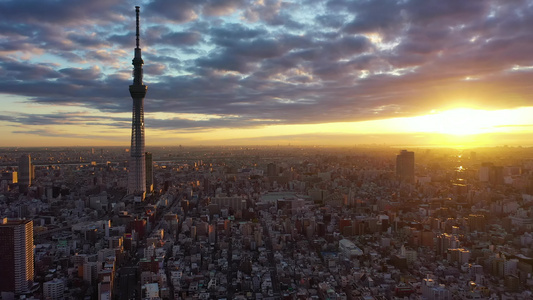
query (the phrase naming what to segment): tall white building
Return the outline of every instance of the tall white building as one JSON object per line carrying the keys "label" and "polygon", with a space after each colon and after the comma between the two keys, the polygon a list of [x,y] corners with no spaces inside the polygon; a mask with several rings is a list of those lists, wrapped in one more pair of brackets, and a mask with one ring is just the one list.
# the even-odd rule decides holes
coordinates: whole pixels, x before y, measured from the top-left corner
{"label": "tall white building", "polygon": [[64,299],[64,295],[65,285],[63,281],[57,278],[53,280],[45,282],[43,285],[43,293],[45,298],[48,299],[55,300],[59,300]]}

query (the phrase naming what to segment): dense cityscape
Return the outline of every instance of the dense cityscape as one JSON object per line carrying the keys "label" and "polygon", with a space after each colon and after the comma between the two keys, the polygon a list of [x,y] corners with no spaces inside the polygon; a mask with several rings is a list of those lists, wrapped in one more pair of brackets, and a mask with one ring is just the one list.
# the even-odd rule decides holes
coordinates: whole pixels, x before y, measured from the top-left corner
{"label": "dense cityscape", "polygon": [[501,147],[478,149],[415,149],[408,151],[396,148],[363,146],[343,148],[282,146],[272,147],[180,147],[151,148],[147,158],[147,195],[142,201],[128,194],[127,164],[129,148],[1,149],[0,161],[2,171],[0,206],[2,238],[11,228],[24,227],[23,231],[14,231],[15,246],[27,249],[13,256],[11,243],[0,243],[0,261],[10,259],[27,263],[25,276],[10,275],[4,270],[0,284],[3,299],[25,296],[29,299],[404,299],[531,299],[533,265],[532,157],[530,148]]}
{"label": "dense cityscape", "polygon": [[[148,57],[156,63],[147,69],[155,86],[152,115],[160,143],[168,130],[200,136],[183,146],[145,146],[145,99],[149,87],[143,83],[144,65],[140,44],[140,6],[136,6],[133,81],[128,90],[133,101],[130,147],[43,147],[44,138],[66,138],[87,141],[118,138],[107,129],[123,130],[131,119],[113,114],[124,111],[122,104],[98,102],[98,93],[109,93],[122,100],[122,95],[90,84],[100,77],[123,86],[122,66],[93,66],[89,77],[82,68],[59,68],[73,61],[87,63],[65,42],[56,43],[69,53],[58,62],[37,63],[41,69],[33,78],[29,68],[14,60],[32,60],[27,53],[11,58],[7,70],[16,80],[5,80],[10,87],[46,76],[45,89],[3,92],[14,107],[36,101],[82,105],[82,111],[19,115],[18,107],[0,116],[0,121],[9,128],[9,143],[32,135],[39,147],[0,147],[0,300],[142,300],[177,299],[464,300],[468,299],[519,300],[533,299],[533,148],[517,146],[467,147],[390,146],[405,135],[434,144],[441,137],[477,143],[475,136],[490,140],[490,132],[528,140],[524,95],[504,89],[499,93],[488,88],[485,97],[505,98],[515,110],[475,117],[473,108],[438,112],[424,99],[447,86],[434,75],[455,76],[462,82],[474,82],[497,74],[454,74],[422,64],[421,54],[436,52],[434,62],[455,51],[428,49],[435,35],[443,38],[448,34],[436,30],[421,33],[427,12],[412,1],[392,1],[398,9],[390,9],[390,19],[404,26],[398,33],[413,35],[417,43],[406,44],[383,33],[398,26],[358,15],[360,9],[383,20],[379,1],[331,1],[321,8],[327,15],[297,14],[303,23],[284,23],[278,11],[291,9],[287,3],[256,1],[238,17],[238,2],[183,4],[171,8],[187,10],[177,20],[161,18],[169,5],[148,1],[148,11],[155,15],[150,20],[147,41],[167,45],[169,39],[198,48],[183,48],[183,57],[166,56],[174,50],[154,47]],[[438,28],[444,28],[441,17],[454,11],[481,12],[482,24],[472,28],[490,27],[496,18],[526,17],[495,2],[492,6],[428,5]],[[480,39],[491,49],[503,52],[508,41],[482,37],[473,29],[462,37],[469,43],[449,45],[460,52]],[[261,40],[258,36],[270,34],[265,28],[253,29],[230,22],[258,22],[263,17],[268,26],[294,30],[289,37]],[[351,130],[369,139],[376,133],[396,139],[390,143],[366,145],[350,137],[343,148],[338,146]],[[506,77],[513,72],[531,72],[530,61],[506,64],[502,72],[506,83],[517,80]],[[434,88],[413,96],[410,82],[422,87],[422,77],[436,78]],[[19,38],[28,33],[39,37],[40,32],[21,26],[6,41],[26,46]],[[305,35],[299,29],[307,22],[337,30]],[[70,38],[87,47],[108,47],[72,33],[77,30],[67,30]],[[175,32],[181,23],[194,22],[201,11],[203,21],[190,32]],[[345,15],[329,14],[333,7],[353,10],[354,20],[336,21]],[[90,36],[97,37],[106,25],[124,20],[124,14],[112,15]],[[405,78],[404,96],[394,84],[384,84],[388,78]],[[416,53],[404,61],[391,53],[392,49]],[[257,146],[238,146],[229,138],[259,142]],[[103,36],[121,44],[133,34]],[[190,146],[201,140],[233,146]],[[181,70],[166,74],[164,62],[171,62]],[[262,65],[241,60],[247,56],[262,59]],[[487,54],[479,67],[486,73],[485,61],[497,61]],[[48,125],[64,126],[73,132],[52,130]],[[11,1],[6,7],[20,16],[17,6]],[[430,70],[418,78],[408,77],[425,68]],[[166,102],[169,92],[183,102]],[[458,59],[457,71],[472,58]],[[358,71],[341,79],[342,69]],[[328,146],[308,146],[313,138]],[[63,80],[73,84],[71,89],[59,88]],[[201,76],[224,79],[218,85]],[[468,26],[453,26],[449,32],[459,32]],[[78,92],[89,85],[91,97]],[[200,30],[207,31],[212,40],[201,38]],[[185,99],[195,104],[181,111]],[[505,22],[499,27],[514,28],[519,25]],[[101,60],[114,55],[90,54]],[[386,103],[397,98],[406,105]],[[239,137],[237,129],[252,130]],[[298,83],[306,93],[297,95]],[[266,79],[275,83],[269,92]],[[208,51],[207,43],[220,44]],[[328,39],[331,45],[316,46]],[[68,101],[58,99],[69,92]],[[168,21],[168,27],[153,22]],[[257,68],[256,79],[249,72]],[[291,66],[284,75],[281,67]],[[228,24],[220,18],[228,14]],[[339,106],[329,104],[336,98]],[[211,94],[201,94],[213,87]]]}

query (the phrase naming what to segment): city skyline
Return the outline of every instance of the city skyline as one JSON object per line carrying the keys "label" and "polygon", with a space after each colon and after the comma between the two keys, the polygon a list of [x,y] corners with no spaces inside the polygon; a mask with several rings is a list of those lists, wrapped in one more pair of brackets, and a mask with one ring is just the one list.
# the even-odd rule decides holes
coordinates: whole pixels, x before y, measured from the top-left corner
{"label": "city skyline", "polygon": [[[533,10],[527,1],[445,1],[249,1],[154,1],[140,1],[144,22],[142,30],[145,59],[145,81],[152,91],[146,101],[146,132],[148,145],[245,145],[250,144],[339,145],[372,144],[431,146],[470,146],[529,145],[533,126],[529,89],[532,73],[532,33],[528,30]],[[131,98],[123,88],[131,83],[130,61],[134,35],[130,4],[123,0],[82,2],[60,1],[46,4],[32,0],[23,2],[3,1],[0,6],[4,14],[0,44],[0,104],[4,108],[0,115],[0,125],[3,135],[2,146],[128,146],[131,117]]]}

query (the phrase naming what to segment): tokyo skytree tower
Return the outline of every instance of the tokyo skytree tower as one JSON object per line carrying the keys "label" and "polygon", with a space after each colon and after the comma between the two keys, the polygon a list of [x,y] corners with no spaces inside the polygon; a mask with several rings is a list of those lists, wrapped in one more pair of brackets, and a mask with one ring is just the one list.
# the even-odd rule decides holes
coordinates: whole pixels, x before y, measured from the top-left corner
{"label": "tokyo skytree tower", "polygon": [[132,128],[128,184],[128,194],[133,194],[138,200],[137,195],[142,200],[146,191],[146,177],[145,154],[144,114],[144,100],[147,90],[147,86],[143,84],[143,60],[141,56],[141,49],[139,46],[139,6],[136,6],[136,47],[134,50],[134,57],[132,62],[133,66],[133,84],[128,87],[133,101]]}

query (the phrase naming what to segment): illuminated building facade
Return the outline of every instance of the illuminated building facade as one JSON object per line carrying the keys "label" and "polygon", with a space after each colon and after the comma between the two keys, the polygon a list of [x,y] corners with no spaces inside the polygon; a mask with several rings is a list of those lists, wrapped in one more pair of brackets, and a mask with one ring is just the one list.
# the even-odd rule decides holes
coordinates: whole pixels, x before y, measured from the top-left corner
{"label": "illuminated building facade", "polygon": [[9,292],[17,294],[23,294],[29,292],[33,282],[34,276],[34,267],[33,220],[10,220],[4,218],[0,220],[0,267],[2,280],[0,280],[0,292]]}

